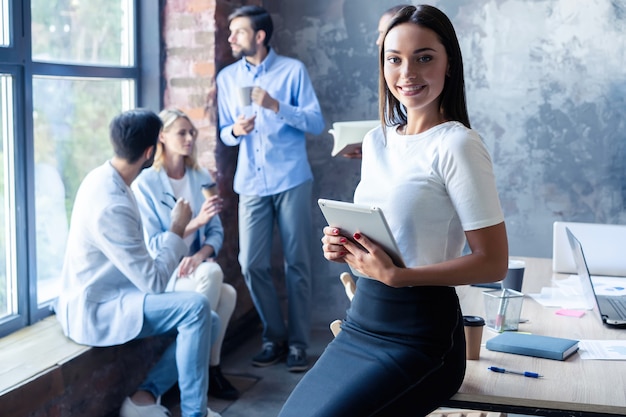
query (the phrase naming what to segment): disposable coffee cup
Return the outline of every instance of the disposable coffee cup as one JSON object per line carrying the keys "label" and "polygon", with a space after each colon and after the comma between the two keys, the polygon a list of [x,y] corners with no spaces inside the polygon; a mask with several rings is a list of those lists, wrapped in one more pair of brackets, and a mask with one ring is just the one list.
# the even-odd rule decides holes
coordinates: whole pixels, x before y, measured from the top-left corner
{"label": "disposable coffee cup", "polygon": [[245,86],[243,87],[239,87],[238,91],[239,99],[239,103],[241,107],[246,107],[251,105],[252,103],[251,98],[251,94],[253,87],[251,86]]}
{"label": "disposable coffee cup", "polygon": [[218,194],[217,189],[217,184],[215,183],[211,183],[209,184],[204,184],[201,186],[202,192],[205,198],[206,199],[210,198]]}
{"label": "disposable coffee cup", "polygon": [[523,279],[525,270],[525,262],[521,260],[509,260],[507,274],[502,281],[502,289],[511,289],[515,291],[521,292],[522,287],[523,283]]}
{"label": "disposable coffee cup", "polygon": [[476,316],[463,316],[465,336],[466,340],[466,360],[478,360],[480,355],[480,351],[482,339],[483,329],[485,321],[482,317]]}

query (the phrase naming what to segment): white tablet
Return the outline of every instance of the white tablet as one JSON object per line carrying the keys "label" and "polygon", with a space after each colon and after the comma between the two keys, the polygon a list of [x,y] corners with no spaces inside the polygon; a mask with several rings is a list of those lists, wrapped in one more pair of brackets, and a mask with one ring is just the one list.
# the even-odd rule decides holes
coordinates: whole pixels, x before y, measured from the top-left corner
{"label": "white tablet", "polygon": [[[318,204],[329,226],[339,228],[344,236],[353,241],[352,236],[357,231],[370,239],[380,245],[391,258],[395,265],[399,267],[406,267],[402,258],[396,242],[391,232],[381,209],[377,207],[324,199],[319,199]],[[354,275],[361,277],[370,278],[357,270],[351,267],[351,270]]]}

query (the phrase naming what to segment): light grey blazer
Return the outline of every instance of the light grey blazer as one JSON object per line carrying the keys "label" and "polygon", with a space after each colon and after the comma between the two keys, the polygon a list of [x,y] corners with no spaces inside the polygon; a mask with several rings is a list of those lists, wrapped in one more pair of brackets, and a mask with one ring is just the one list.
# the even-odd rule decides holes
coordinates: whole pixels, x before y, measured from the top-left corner
{"label": "light grey blazer", "polygon": [[146,294],[164,292],[170,276],[188,249],[180,236],[169,232],[163,234],[161,249],[153,258],[146,248],[140,214],[133,193],[109,161],[89,173],[81,183],[74,203],[62,276],[62,289],[55,308],[58,319],[66,335],[78,343],[93,346],[110,346],[124,343],[135,338],[143,327],[143,300]]}
{"label": "light grey blazer", "polygon": [[[142,218],[146,242],[150,251],[154,254],[162,249],[165,232],[169,229],[171,222],[171,209],[175,203],[172,186],[164,169],[156,170],[152,167],[144,170],[133,183],[131,187],[135,195]],[[193,255],[204,245],[211,245],[214,250],[214,257],[218,254],[222,246],[224,236],[223,227],[219,216],[214,216],[208,223],[196,231],[194,240],[187,255]],[[205,199],[201,190],[201,185],[214,182],[212,178],[206,169],[193,169],[187,168],[186,172],[193,197],[192,206],[194,210],[193,215],[196,216]]]}

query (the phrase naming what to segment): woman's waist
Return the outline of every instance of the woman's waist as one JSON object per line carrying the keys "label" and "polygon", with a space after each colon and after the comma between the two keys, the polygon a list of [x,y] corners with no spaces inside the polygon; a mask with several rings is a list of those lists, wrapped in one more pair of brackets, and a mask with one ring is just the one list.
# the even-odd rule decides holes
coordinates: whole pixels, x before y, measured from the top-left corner
{"label": "woman's waist", "polygon": [[404,335],[414,335],[416,331],[436,332],[442,331],[449,334],[450,329],[456,326],[459,315],[459,303],[454,287],[439,286],[396,288],[389,287],[377,281],[362,278],[358,285],[348,313],[349,320],[369,331],[394,333]]}
{"label": "woman's waist", "polygon": [[416,286],[395,288],[387,285],[375,279],[363,278],[359,278],[357,285],[357,289],[371,300],[379,302],[390,302],[410,305],[416,301],[435,304],[442,298],[453,300],[457,299],[455,288],[450,286]]}

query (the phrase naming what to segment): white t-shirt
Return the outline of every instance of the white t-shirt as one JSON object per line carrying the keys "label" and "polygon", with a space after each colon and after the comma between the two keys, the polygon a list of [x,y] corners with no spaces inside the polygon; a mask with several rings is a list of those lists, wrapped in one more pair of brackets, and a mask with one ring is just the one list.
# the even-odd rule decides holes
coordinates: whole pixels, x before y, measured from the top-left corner
{"label": "white t-shirt", "polygon": [[396,127],[388,128],[386,140],[381,127],[374,128],[364,137],[361,179],[354,194],[354,202],[381,207],[408,267],[438,263],[461,256],[465,243],[464,230],[474,230],[498,224],[504,220],[495,183],[491,159],[479,135],[458,122],[445,122],[417,135],[398,135]]}

